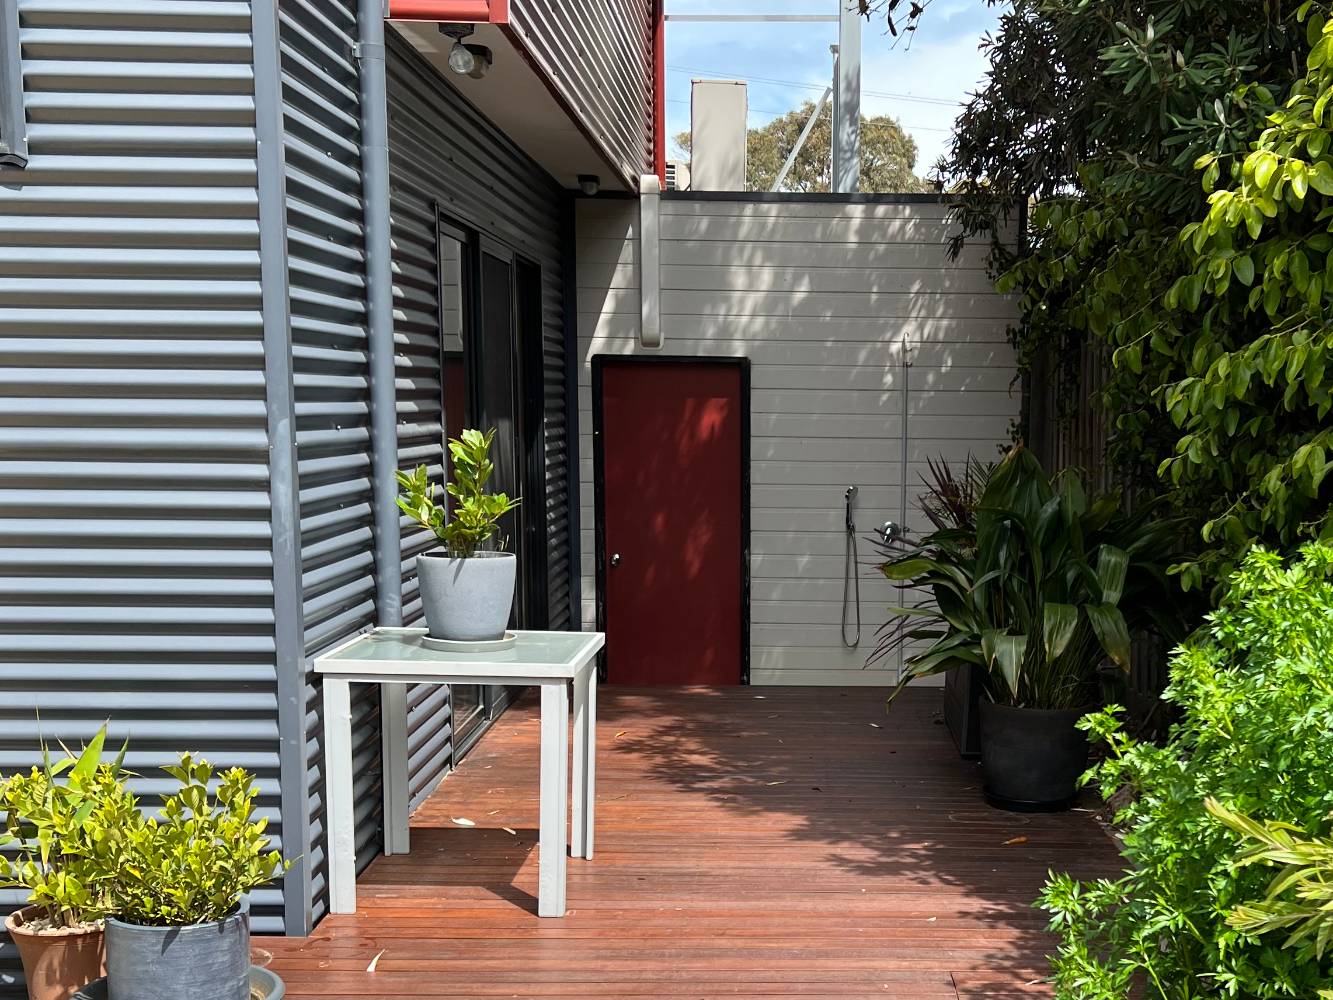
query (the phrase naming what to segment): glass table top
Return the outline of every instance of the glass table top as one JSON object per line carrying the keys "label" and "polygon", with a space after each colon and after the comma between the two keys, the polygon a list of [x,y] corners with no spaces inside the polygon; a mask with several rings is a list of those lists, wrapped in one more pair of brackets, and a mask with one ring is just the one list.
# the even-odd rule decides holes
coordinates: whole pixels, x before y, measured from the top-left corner
{"label": "glass table top", "polygon": [[380,628],[363,635],[316,660],[385,661],[399,663],[519,664],[561,666],[582,658],[590,644],[600,645],[598,632],[517,631],[517,641],[513,647],[501,650],[477,652],[444,651],[426,646],[422,641],[425,629],[401,628]]}

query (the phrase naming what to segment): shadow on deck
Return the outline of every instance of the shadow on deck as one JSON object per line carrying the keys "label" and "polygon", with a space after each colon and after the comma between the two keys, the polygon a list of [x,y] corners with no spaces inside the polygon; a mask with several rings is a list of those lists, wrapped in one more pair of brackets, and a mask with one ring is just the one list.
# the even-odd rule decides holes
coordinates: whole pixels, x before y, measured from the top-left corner
{"label": "shadow on deck", "polygon": [[359,879],[359,913],[326,918],[309,939],[266,940],[292,997],[822,997],[969,998],[1042,995],[1050,940],[1031,902],[1050,868],[1092,876],[1116,871],[1115,848],[1087,814],[1017,815],[992,810],[981,801],[979,766],[959,760],[937,716],[938,691],[912,690],[886,715],[879,690],[812,688],[636,689],[609,687],[600,694],[596,855],[592,861],[569,860],[568,916],[549,921],[535,917],[538,720],[533,695],[511,709],[413,817],[411,855],[378,859]]}

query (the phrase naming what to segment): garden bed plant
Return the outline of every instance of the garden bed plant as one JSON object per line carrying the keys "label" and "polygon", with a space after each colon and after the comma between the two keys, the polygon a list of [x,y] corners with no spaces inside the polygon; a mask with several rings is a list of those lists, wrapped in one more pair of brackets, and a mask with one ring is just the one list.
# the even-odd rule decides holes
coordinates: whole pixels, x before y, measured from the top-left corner
{"label": "garden bed plant", "polygon": [[1156,1000],[1193,1000],[1205,997],[1268,998],[1333,997],[1333,776],[1333,545],[1315,542],[1289,563],[1260,549],[1248,556],[1205,626],[1174,655],[1166,698],[1180,716],[1164,746],[1137,741],[1125,733],[1114,705],[1083,720],[1082,726],[1107,748],[1108,757],[1087,776],[1104,794],[1125,802],[1115,815],[1126,865],[1122,877],[1087,881],[1053,873],[1040,900],[1061,940],[1053,968],[1058,1000],[1123,1000],[1134,995]]}

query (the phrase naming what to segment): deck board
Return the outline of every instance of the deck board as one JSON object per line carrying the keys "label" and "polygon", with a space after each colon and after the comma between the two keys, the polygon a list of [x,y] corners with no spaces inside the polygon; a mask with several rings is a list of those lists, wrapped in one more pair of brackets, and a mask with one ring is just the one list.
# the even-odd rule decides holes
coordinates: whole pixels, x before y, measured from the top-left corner
{"label": "deck board", "polygon": [[886,715],[881,692],[863,689],[793,688],[641,689],[606,687],[600,697],[596,857],[569,861],[568,914],[562,921],[535,917],[538,717],[532,694],[510,710],[413,816],[411,855],[376,860],[359,879],[358,913],[325,918],[308,939],[263,939],[293,998],[355,996],[376,1000],[416,997],[803,997],[999,1000],[1046,995],[1044,957],[1052,944],[1031,901],[1050,868],[1092,876],[1116,871],[1115,847],[1087,813],[1008,815],[982,803],[978,765],[959,760],[938,717],[939,691],[912,690]]}

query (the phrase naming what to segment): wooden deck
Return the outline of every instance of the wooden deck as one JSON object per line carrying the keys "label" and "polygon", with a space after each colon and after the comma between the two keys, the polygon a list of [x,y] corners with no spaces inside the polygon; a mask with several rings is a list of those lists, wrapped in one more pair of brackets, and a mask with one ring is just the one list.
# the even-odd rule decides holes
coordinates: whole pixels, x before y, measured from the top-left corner
{"label": "wooden deck", "polygon": [[633,689],[601,690],[596,857],[569,863],[569,915],[557,921],[535,917],[538,722],[531,694],[508,713],[413,818],[412,855],[378,860],[361,876],[358,914],[326,918],[309,939],[264,940],[292,997],[816,997],[971,998],[1044,995],[1045,919],[1030,904],[1049,867],[1091,875],[1115,871],[1115,848],[1087,813],[1013,815],[990,809],[981,801],[978,766],[958,759],[937,716],[939,692],[912,690],[886,715],[880,691],[806,688]]}

